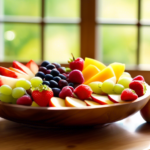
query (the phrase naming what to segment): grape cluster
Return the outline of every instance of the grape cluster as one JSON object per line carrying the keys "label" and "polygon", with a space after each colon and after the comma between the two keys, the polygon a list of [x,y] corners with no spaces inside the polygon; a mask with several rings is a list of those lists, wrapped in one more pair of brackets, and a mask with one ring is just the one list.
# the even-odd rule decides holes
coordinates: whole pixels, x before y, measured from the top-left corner
{"label": "grape cluster", "polygon": [[66,68],[61,66],[59,63],[51,63],[48,61],[43,61],[40,66],[39,69],[38,73],[34,76],[39,77],[43,80],[43,83],[41,84],[44,84],[48,86],[53,90],[54,96],[58,97],[61,90],[64,86],[70,86],[74,87],[74,84],[69,82],[67,77],[68,75],[67,71],[66,73]]}

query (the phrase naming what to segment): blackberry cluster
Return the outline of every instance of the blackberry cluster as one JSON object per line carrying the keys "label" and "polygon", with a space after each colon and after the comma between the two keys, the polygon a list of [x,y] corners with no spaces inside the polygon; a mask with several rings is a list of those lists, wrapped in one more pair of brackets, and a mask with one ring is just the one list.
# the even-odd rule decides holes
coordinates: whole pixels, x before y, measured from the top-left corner
{"label": "blackberry cluster", "polygon": [[68,75],[65,70],[65,67],[63,67],[58,63],[51,63],[48,61],[43,61],[40,66],[39,69],[38,73],[35,76],[42,78],[43,82],[43,84],[44,84],[50,87],[53,91],[55,97],[58,97],[61,90],[64,86],[70,86],[74,87],[74,84],[68,81],[67,76]]}

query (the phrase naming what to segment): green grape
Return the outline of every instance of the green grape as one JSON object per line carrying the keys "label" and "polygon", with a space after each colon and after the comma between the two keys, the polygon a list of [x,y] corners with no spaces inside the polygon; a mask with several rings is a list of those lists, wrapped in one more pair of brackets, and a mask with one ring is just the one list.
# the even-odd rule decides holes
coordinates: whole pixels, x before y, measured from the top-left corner
{"label": "green grape", "polygon": [[12,94],[13,98],[18,98],[22,97],[25,93],[25,89],[21,87],[17,87],[12,90]]}
{"label": "green grape", "polygon": [[11,95],[7,95],[0,93],[0,100],[3,102],[7,103],[11,103],[12,101],[12,96]]}
{"label": "green grape", "polygon": [[130,74],[127,72],[123,72],[123,73],[120,77],[120,78],[125,77],[127,77],[132,78]]}
{"label": "green grape", "polygon": [[95,94],[102,94],[103,92],[101,88],[102,84],[102,82],[96,81],[95,82],[91,82],[91,83],[87,85],[90,86],[92,90]]}
{"label": "green grape", "polygon": [[43,80],[39,77],[33,77],[30,81],[33,87],[38,87],[41,83],[42,85]]}
{"label": "green grape", "polygon": [[107,80],[102,83],[102,87],[101,87],[103,92],[109,94],[113,94],[114,93],[113,89],[115,85],[115,83],[111,80]]}
{"label": "green grape", "polygon": [[21,87],[25,89],[26,90],[30,89],[31,85],[30,81],[29,81],[25,79],[19,79],[16,83],[16,87]]}
{"label": "green grape", "polygon": [[12,91],[12,88],[8,85],[2,85],[0,88],[0,93],[7,95],[11,95]]}
{"label": "green grape", "polygon": [[114,89],[113,89],[116,94],[121,94],[124,89],[125,89],[123,85],[119,84],[115,84]]}
{"label": "green grape", "polygon": [[31,106],[34,107],[40,107],[37,103],[33,101]]}
{"label": "green grape", "polygon": [[129,85],[132,80],[132,78],[128,77],[123,77],[118,80],[118,84],[120,84],[124,86],[124,88],[129,88]]}
{"label": "green grape", "polygon": [[16,104],[17,100],[17,98],[13,98],[13,96],[11,102],[12,104]]}

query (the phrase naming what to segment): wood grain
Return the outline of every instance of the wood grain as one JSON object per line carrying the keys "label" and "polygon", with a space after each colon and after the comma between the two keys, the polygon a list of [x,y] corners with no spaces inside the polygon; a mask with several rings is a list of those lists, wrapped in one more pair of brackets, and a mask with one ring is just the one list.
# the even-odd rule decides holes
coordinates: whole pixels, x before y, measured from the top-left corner
{"label": "wood grain", "polygon": [[[67,150],[71,149],[76,150],[93,150],[97,149],[112,150],[124,150],[128,149],[137,150],[148,150],[150,143],[150,124],[145,123],[142,119],[139,113],[134,115],[123,120],[119,122],[114,123],[104,127],[97,126],[89,128],[76,128],[70,129],[64,128],[53,128],[45,129],[29,127],[24,125],[11,122],[4,119],[0,119],[0,149],[3,150],[50,150],[48,149],[55,150]],[[136,125],[135,123],[136,120]]]}

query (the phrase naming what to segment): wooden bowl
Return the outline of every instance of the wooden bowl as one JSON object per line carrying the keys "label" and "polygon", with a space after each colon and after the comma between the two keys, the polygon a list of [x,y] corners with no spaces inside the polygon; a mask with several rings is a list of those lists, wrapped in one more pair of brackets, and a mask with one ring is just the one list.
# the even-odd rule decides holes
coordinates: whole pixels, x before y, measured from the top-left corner
{"label": "wooden bowl", "polygon": [[11,104],[8,104],[0,102],[0,115],[1,117],[15,122],[33,126],[40,127],[74,127],[74,126],[78,127],[85,126],[102,125],[106,125],[106,124],[115,122],[125,118],[135,113],[144,107],[147,102],[149,101],[150,95],[150,89],[148,85],[147,87],[147,91],[145,95],[141,97],[134,101],[126,103],[122,103],[107,105],[103,105],[95,107],[89,106],[83,108],[67,107],[58,108],[54,107],[37,107],[23,106]]}

